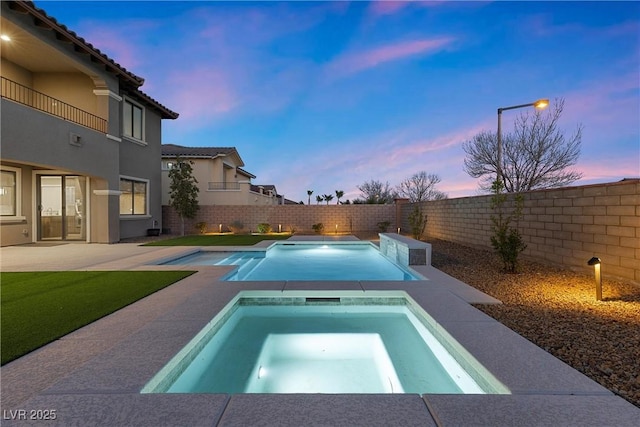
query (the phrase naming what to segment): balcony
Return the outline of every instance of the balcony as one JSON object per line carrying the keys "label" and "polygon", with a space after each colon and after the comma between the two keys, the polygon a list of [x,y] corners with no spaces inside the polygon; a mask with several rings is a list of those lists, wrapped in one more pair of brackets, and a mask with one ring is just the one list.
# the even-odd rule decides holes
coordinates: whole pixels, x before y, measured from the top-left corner
{"label": "balcony", "polygon": [[208,190],[240,190],[240,183],[238,182],[208,182]]}
{"label": "balcony", "polygon": [[3,99],[7,99],[18,103],[55,116],[67,121],[89,128],[102,133],[107,133],[107,120],[101,118],[78,108],[19,84],[11,80],[2,77],[0,95]]}

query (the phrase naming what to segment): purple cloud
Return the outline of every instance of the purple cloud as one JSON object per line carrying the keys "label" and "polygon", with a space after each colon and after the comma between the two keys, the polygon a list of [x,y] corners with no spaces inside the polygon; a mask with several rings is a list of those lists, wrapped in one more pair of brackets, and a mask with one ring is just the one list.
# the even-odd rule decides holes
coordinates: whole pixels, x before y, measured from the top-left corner
{"label": "purple cloud", "polygon": [[328,65],[329,75],[347,75],[357,73],[386,63],[416,56],[419,56],[439,51],[450,45],[455,39],[451,37],[439,37],[439,38],[404,41],[385,45],[362,51],[354,52],[349,52],[340,56]]}

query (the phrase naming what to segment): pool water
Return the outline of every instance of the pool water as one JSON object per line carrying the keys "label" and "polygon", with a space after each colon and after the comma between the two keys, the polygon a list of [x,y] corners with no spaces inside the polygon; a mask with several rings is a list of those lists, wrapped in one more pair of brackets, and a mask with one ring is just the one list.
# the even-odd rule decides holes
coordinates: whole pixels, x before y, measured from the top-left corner
{"label": "pool water", "polygon": [[[504,392],[504,388],[451,338],[443,345],[442,332],[433,334],[427,326],[431,320],[404,292],[393,291],[394,297],[366,298],[343,292],[333,292],[331,297],[272,297],[285,292],[263,291],[260,297],[247,297],[244,291],[162,369],[143,389],[143,393],[426,393],[471,393]],[[343,298],[335,295],[351,295]]]}
{"label": "pool water", "polygon": [[221,280],[228,281],[256,281],[301,280],[333,281],[340,280],[378,280],[393,281],[424,280],[406,268],[397,264],[386,257],[370,242],[331,243],[323,242],[288,243],[278,242],[269,247],[266,251],[237,252],[233,253],[201,252],[169,262],[166,264],[195,265],[235,265],[239,267]]}

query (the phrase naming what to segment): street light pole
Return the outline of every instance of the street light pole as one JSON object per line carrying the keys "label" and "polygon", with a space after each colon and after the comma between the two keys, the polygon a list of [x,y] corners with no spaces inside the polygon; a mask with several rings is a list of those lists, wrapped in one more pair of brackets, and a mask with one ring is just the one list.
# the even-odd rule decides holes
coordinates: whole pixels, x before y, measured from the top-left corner
{"label": "street light pole", "polygon": [[507,107],[499,108],[497,110],[498,119],[497,134],[497,155],[498,157],[496,170],[497,174],[497,180],[502,183],[502,156],[502,152],[503,150],[501,124],[502,112],[508,110],[516,109],[533,106],[538,109],[542,109],[546,108],[549,104],[549,99],[540,99],[536,101],[531,103],[530,103]]}

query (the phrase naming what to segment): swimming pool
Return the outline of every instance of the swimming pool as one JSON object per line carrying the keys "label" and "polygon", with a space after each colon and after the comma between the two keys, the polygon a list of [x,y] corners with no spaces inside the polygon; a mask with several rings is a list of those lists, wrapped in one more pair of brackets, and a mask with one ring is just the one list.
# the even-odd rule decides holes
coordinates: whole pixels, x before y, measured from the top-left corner
{"label": "swimming pool", "polygon": [[265,251],[229,252],[213,252],[203,251],[165,263],[172,265],[238,265],[236,269],[221,280],[228,281],[265,281],[288,280],[314,280],[325,281],[348,280],[385,280],[394,281],[425,280],[417,274],[387,258],[371,242],[298,242],[294,243],[276,242]]}
{"label": "swimming pool", "polygon": [[201,331],[143,388],[142,393],[445,393],[461,394],[508,393],[507,389],[445,332],[403,291],[368,292],[371,296],[353,292],[243,291]]}

